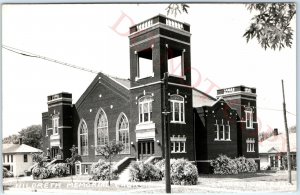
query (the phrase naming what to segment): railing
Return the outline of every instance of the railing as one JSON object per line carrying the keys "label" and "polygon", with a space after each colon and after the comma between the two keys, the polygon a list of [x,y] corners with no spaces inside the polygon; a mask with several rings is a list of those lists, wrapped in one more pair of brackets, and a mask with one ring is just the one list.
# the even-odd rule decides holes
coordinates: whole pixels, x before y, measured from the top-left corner
{"label": "railing", "polygon": [[185,31],[189,32],[190,30],[190,28],[189,24],[184,23],[168,18],[167,17],[162,15],[159,15],[154,17],[130,27],[130,34],[140,31],[141,31],[155,25],[155,24],[159,23],[164,24],[173,28],[174,28]]}
{"label": "railing", "polygon": [[149,19],[149,20],[143,22],[137,25],[136,24],[137,31],[138,31],[151,27],[153,24],[153,19]]}
{"label": "railing", "polygon": [[183,30],[184,29],[183,24],[183,23],[177,21],[167,18],[166,19],[166,25],[170,26],[174,28],[179,28],[177,29]]}

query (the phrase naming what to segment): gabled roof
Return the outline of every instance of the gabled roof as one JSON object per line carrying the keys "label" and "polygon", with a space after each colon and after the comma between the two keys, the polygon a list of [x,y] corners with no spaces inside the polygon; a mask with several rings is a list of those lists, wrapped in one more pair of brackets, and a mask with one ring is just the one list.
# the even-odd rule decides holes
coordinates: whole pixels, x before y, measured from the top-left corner
{"label": "gabled roof", "polygon": [[[274,135],[265,140],[261,142],[259,142],[259,153],[285,153],[287,152],[286,135],[284,134],[280,134],[276,136],[274,136]],[[296,146],[297,148],[296,139],[296,133],[291,133],[289,134],[290,150],[292,152],[296,152]]]}
{"label": "gabled roof", "polygon": [[216,100],[216,99],[209,95],[195,88],[194,87],[192,91],[193,99],[193,106],[194,108],[198,107],[207,106],[211,106]]}
{"label": "gabled roof", "polygon": [[3,152],[3,154],[12,153],[33,153],[42,152],[42,150],[35,148],[25,144],[2,144],[3,148],[2,154]]}
{"label": "gabled roof", "polygon": [[109,76],[103,73],[99,72],[95,78],[86,90],[81,96],[76,103],[76,107],[79,107],[81,104],[85,99],[94,89],[99,83],[106,85],[109,88],[120,94],[121,97],[127,99],[125,100],[129,100],[130,96],[129,92],[130,86],[130,81],[128,80],[115,77]]}

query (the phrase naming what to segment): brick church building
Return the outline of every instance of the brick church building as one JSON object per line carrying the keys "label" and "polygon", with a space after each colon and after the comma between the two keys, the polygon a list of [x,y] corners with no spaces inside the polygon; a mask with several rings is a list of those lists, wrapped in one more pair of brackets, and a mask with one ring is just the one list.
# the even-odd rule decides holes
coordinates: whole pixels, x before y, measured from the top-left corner
{"label": "brick church building", "polygon": [[52,159],[63,160],[70,157],[70,148],[75,144],[78,148],[78,152],[81,156],[81,161],[76,164],[76,174],[89,173],[91,164],[102,158],[94,149],[112,140],[116,140],[124,143],[124,150],[116,156],[115,160],[120,167],[130,160],[146,160],[163,157],[164,153],[163,103],[163,80],[165,71],[169,74],[167,93],[170,111],[169,117],[170,141],[171,158],[185,158],[197,164],[199,172],[209,172],[209,162],[220,154],[225,154],[231,157],[243,156],[255,159],[259,164],[258,153],[258,136],[256,106],[256,89],[243,86],[232,87],[218,90],[216,99],[196,89],[191,86],[191,44],[190,40],[191,36],[189,24],[179,22],[161,15],[159,15],[131,27],[130,28],[129,42],[130,52],[130,79],[122,79],[99,73],[81,96],[77,102],[72,103],[72,94],[64,92],[48,96],[48,111],[42,114],[42,122],[44,142],[44,152]]}

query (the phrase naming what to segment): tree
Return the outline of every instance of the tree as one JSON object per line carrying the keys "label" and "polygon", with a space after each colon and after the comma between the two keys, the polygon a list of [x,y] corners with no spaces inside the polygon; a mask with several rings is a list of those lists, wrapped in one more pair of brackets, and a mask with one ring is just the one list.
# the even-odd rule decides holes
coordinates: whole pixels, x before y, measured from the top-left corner
{"label": "tree", "polygon": [[81,156],[77,153],[77,148],[74,144],[70,149],[71,153],[71,157],[66,159],[66,162],[70,165],[71,169],[71,177],[73,183],[73,169],[75,165],[75,163],[79,160],[81,160]]}
{"label": "tree", "polygon": [[41,149],[43,145],[42,140],[42,129],[41,125],[32,125],[28,127],[23,129],[19,132],[19,137],[21,137],[23,143],[33,147]]}
{"label": "tree", "polygon": [[41,149],[43,148],[42,130],[42,126],[40,125],[32,125],[28,127],[23,129],[16,134],[11,135],[7,137],[3,138],[3,143],[6,144],[12,143],[13,144],[18,144],[19,142],[19,138],[22,138],[22,143],[26,144],[33,147]]}
{"label": "tree", "polygon": [[19,136],[15,134],[14,134],[12,135],[11,135],[7,137],[3,138],[3,139],[2,143],[5,144],[12,144],[10,143],[14,144],[18,144],[19,142],[19,138],[18,140]]}
{"label": "tree", "polygon": [[98,146],[96,149],[97,153],[104,157],[104,158],[109,160],[109,187],[110,185],[111,175],[112,159],[113,157],[124,149],[124,144],[120,142],[117,142],[113,140],[114,141],[111,141],[102,146]]}
{"label": "tree", "polygon": [[276,50],[277,49],[281,50],[283,48],[287,47],[291,47],[293,38],[292,39],[293,34],[293,30],[290,25],[292,20],[295,16],[296,12],[296,3],[252,3],[246,5],[248,10],[252,11],[256,11],[259,13],[253,17],[250,25],[243,36],[246,38],[247,42],[251,39],[256,38],[262,48],[266,49],[269,48]]}
{"label": "tree", "polygon": [[171,3],[171,5],[170,3],[166,9],[167,11],[167,15],[174,15],[176,17],[178,13],[181,14],[183,12],[188,13],[188,10],[189,6],[185,3]]}

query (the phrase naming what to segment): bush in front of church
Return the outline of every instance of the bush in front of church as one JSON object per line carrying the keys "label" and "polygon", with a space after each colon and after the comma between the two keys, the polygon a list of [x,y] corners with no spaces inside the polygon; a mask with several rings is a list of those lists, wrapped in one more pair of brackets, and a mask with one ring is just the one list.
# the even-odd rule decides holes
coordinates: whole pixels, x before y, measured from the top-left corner
{"label": "bush in front of church", "polygon": [[145,163],[140,161],[138,162],[134,162],[130,164],[129,171],[129,181],[139,182],[142,181],[158,181],[162,179],[161,171],[155,166],[154,165],[150,163]]}
{"label": "bush in front of church", "polygon": [[66,176],[68,171],[68,167],[66,163],[56,163],[58,164],[53,164],[48,167],[48,168],[51,172],[51,176],[54,177],[61,177]]}
{"label": "bush in front of church", "polygon": [[234,161],[235,161],[237,165],[238,173],[252,173],[257,171],[257,167],[258,167],[254,160],[252,159],[248,159],[242,156],[242,157],[235,158]]}
{"label": "bush in front of church", "polygon": [[233,159],[232,159],[225,155],[219,155],[216,159],[212,160],[210,164],[212,166],[214,174],[226,175],[242,173],[252,173],[257,171],[257,165],[253,159],[248,159],[244,157],[240,157]]}
{"label": "bush in front of church", "polygon": [[37,166],[35,167],[34,167],[32,171],[33,179],[43,179],[50,178],[51,174],[50,168],[49,170],[47,167]]}
{"label": "bush in front of church", "polygon": [[[198,176],[198,171],[196,166],[187,160],[182,158],[180,159],[170,159],[170,174],[171,184],[178,185],[195,185],[197,184]],[[161,175],[164,176],[165,172],[165,161],[164,159],[159,161],[154,165],[161,170]]]}
{"label": "bush in front of church", "polygon": [[216,159],[215,159],[210,162],[211,167],[212,166],[214,174],[227,175],[234,174],[238,174],[238,167],[235,161],[235,160],[232,159],[225,155],[220,154]]}
{"label": "bush in front of church", "polygon": [[[96,181],[103,180],[109,180],[109,162],[107,162],[103,160],[100,159],[98,162],[92,164],[91,167],[91,171],[92,177],[89,179],[92,180]],[[118,173],[117,175],[116,170],[112,169],[114,170],[111,170],[111,179],[117,179],[118,177]]]}

